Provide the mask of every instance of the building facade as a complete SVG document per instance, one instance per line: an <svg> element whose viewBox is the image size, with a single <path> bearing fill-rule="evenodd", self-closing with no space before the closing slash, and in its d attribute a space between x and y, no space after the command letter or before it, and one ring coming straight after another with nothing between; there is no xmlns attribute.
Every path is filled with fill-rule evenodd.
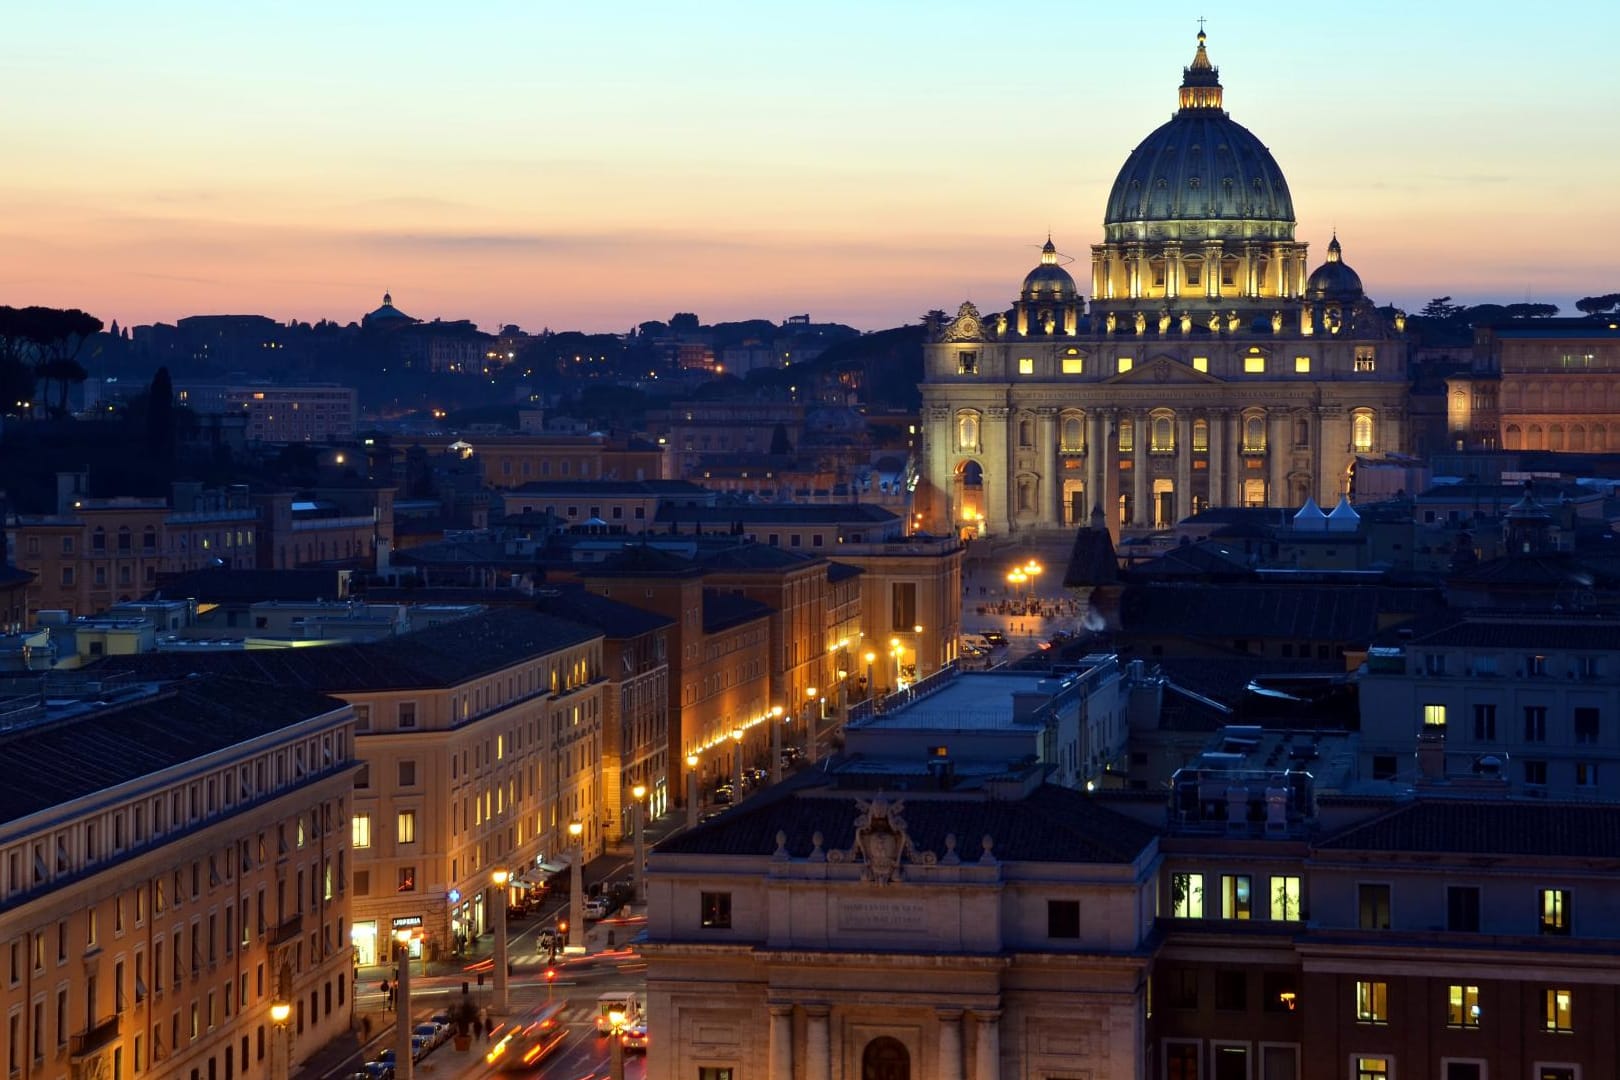
<svg viewBox="0 0 1620 1080"><path fill-rule="evenodd" d="M1117 177L1106 207L1103 242L1093 246L1089 307L1050 238L1009 311L982 314L970 303L926 323L922 480L915 499L927 530L991 536L1085 524L1093 506L1103 506L1110 529L1160 530L1209 505L1297 506L1310 496L1327 505L1349 490L1356 457L1406 450L1407 349L1402 318L1389 323L1366 296L1334 237L1324 264L1311 271L1284 175L1265 145L1223 111L1223 91L1201 35L1193 63L1185 70L1178 113L1136 148Z"/></svg>
<svg viewBox="0 0 1620 1080"><path fill-rule="evenodd" d="M177 403L203 415L245 416L247 440L258 443L325 443L355 438L358 425L358 397L356 388L332 384L287 385L263 384L244 385L191 383L176 387Z"/></svg>
<svg viewBox="0 0 1620 1080"><path fill-rule="evenodd" d="M1473 371L1447 378L1447 426L1454 449L1555 451L1603 453L1620 449L1620 327L1612 318L1589 319L1535 319L1484 327L1476 332Z"/></svg>

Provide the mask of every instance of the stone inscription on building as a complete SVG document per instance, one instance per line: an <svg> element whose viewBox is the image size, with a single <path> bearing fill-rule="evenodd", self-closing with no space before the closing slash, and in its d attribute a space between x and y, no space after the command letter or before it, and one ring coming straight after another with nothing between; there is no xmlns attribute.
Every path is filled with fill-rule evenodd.
<svg viewBox="0 0 1620 1080"><path fill-rule="evenodd" d="M840 899L837 912L837 926L842 931L867 931L924 932L927 927L925 904L920 901L881 899Z"/></svg>

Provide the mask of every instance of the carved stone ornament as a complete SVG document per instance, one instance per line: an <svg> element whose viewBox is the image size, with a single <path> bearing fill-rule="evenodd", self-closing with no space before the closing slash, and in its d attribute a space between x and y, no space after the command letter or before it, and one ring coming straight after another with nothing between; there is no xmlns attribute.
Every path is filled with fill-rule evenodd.
<svg viewBox="0 0 1620 1080"><path fill-rule="evenodd" d="M880 885L888 885L902 879L902 865L907 862L934 866L938 857L932 852L919 853L912 845L902 813L905 803L901 800L889 801L881 794L870 800L856 799L857 816L854 842L851 850L828 852L830 862L859 862L862 866L862 880Z"/></svg>
<svg viewBox="0 0 1620 1080"><path fill-rule="evenodd" d="M972 303L964 301L960 306L957 314L946 326L940 338L945 342L975 342L984 340L983 329L978 311Z"/></svg>

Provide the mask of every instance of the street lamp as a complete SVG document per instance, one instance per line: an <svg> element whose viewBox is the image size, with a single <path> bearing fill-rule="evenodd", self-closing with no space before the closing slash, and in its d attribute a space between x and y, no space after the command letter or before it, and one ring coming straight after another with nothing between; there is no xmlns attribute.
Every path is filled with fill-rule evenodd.
<svg viewBox="0 0 1620 1080"><path fill-rule="evenodd" d="M412 1055L411 973L409 948L413 938L413 930L406 928L395 930L394 938L400 947L400 961L396 983L397 1004L396 1011L396 1022L395 1080L412 1080L414 1073L414 1063Z"/></svg>
<svg viewBox="0 0 1620 1080"><path fill-rule="evenodd" d="M645 784L638 783L631 790L634 798L633 809L635 817L634 826L633 902L639 904L644 902L644 827L645 807L643 801L646 797L648 790Z"/></svg>
<svg viewBox="0 0 1620 1080"><path fill-rule="evenodd" d="M290 1072L290 1047L288 1041L287 1024L292 1012L292 1004L279 998L271 1002L269 1013L273 1025L270 1070L271 1080L288 1080Z"/></svg>
<svg viewBox="0 0 1620 1080"><path fill-rule="evenodd" d="M623 1035L628 1013L615 1008L608 1013L611 1026L610 1066L611 1080L624 1080Z"/></svg>
<svg viewBox="0 0 1620 1080"><path fill-rule="evenodd" d="M585 945L583 879L584 843L583 837L584 827L580 821L576 820L569 823L568 832L575 845L572 855L570 901L570 933L578 932L581 946Z"/></svg>
<svg viewBox="0 0 1620 1080"><path fill-rule="evenodd" d="M817 762L818 730L818 687L811 686L806 689L807 700L806 715L806 758L812 766Z"/></svg>
<svg viewBox="0 0 1620 1080"><path fill-rule="evenodd" d="M874 679L874 667L877 654L873 651L868 651L863 655L866 665L867 699L876 698L876 689Z"/></svg>
<svg viewBox="0 0 1620 1080"><path fill-rule="evenodd" d="M733 800L740 798L742 792L743 770L742 744L744 737L744 730L739 727L732 730L731 734L734 744L734 773Z"/></svg>
<svg viewBox="0 0 1620 1080"><path fill-rule="evenodd" d="M695 754L689 754L686 759L687 770L687 794L686 798L687 806L687 828L693 828L698 824L699 804L699 796L698 773L699 757Z"/></svg>
<svg viewBox="0 0 1620 1080"><path fill-rule="evenodd" d="M771 776L773 785L781 781L783 768L782 759L782 717L785 711L781 705L771 707L770 718L772 737L771 752L772 756L771 767Z"/></svg>
<svg viewBox="0 0 1620 1080"><path fill-rule="evenodd" d="M494 924L494 996L492 1007L497 1012L504 1013L508 1005L508 952L507 929L507 886L511 879L510 871L499 867L492 872L493 889L490 894L494 910L492 917Z"/></svg>

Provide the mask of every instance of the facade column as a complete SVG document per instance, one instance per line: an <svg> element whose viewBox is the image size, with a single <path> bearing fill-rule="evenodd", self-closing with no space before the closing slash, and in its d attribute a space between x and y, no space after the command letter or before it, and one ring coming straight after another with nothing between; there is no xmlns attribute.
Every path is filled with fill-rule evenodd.
<svg viewBox="0 0 1620 1080"><path fill-rule="evenodd" d="M985 409L980 443L983 471L985 507L985 532L994 535L1005 535L1011 531L1011 488L1015 481L1009 452L1010 440L1009 409L1005 406L993 406Z"/></svg>
<svg viewBox="0 0 1620 1080"><path fill-rule="evenodd" d="M975 1080L1001 1080L999 1025L1001 1011L975 1012L976 1029Z"/></svg>
<svg viewBox="0 0 1620 1080"><path fill-rule="evenodd" d="M961 1023L963 1014L961 1010L940 1010L937 1015L939 1027L939 1061L936 1075L939 1080L964 1080L963 1044Z"/></svg>
<svg viewBox="0 0 1620 1080"><path fill-rule="evenodd" d="M1133 504L1131 525L1144 527L1151 526L1153 516L1148 505L1150 499L1148 439L1149 427L1146 414L1137 410L1124 420L1133 424L1132 477Z"/></svg>
<svg viewBox="0 0 1620 1080"><path fill-rule="evenodd" d="M1224 457L1226 442L1225 426L1227 421L1226 410L1209 410L1207 415L1208 447L1206 457L1210 506L1219 507L1228 505L1224 487L1225 476Z"/></svg>
<svg viewBox="0 0 1620 1080"><path fill-rule="evenodd" d="M1043 494L1039 500L1038 508L1043 522L1050 526L1057 527L1062 525L1062 477L1058 453L1058 414L1055 408L1046 407L1038 410L1038 431L1043 463Z"/></svg>
<svg viewBox="0 0 1620 1080"><path fill-rule="evenodd" d="M1193 509L1192 486L1192 420L1190 410L1178 410L1175 422L1176 453L1174 507L1177 520L1191 514Z"/></svg>
<svg viewBox="0 0 1620 1080"><path fill-rule="evenodd" d="M1229 478L1227 484L1233 507L1246 505L1246 486L1249 475L1244 448L1247 437L1244 430L1245 420L1242 412L1232 412L1229 417L1227 458Z"/></svg>
<svg viewBox="0 0 1620 1080"><path fill-rule="evenodd" d="M1285 410L1268 415L1267 461L1269 474L1267 504L1273 507L1282 507L1288 505L1287 477L1288 463L1291 457L1292 435L1292 418Z"/></svg>
<svg viewBox="0 0 1620 1080"><path fill-rule="evenodd" d="M1106 489L1104 477L1104 467L1108 458L1107 447L1108 425L1101 409L1093 409L1086 416L1086 456L1085 517L1079 524L1089 524L1091 509L1101 505L1106 517L1111 512L1106 505Z"/></svg>
<svg viewBox="0 0 1620 1080"><path fill-rule="evenodd" d="M957 439L953 413L948 407L932 406L925 411L924 448L931 488L928 504L924 510L931 530L955 534L962 509L956 502L956 478L951 462Z"/></svg>
<svg viewBox="0 0 1620 1080"><path fill-rule="evenodd" d="M793 1007L789 1005L770 1005L769 1080L793 1080Z"/></svg>
<svg viewBox="0 0 1620 1080"><path fill-rule="evenodd" d="M825 1004L805 1007L807 1020L805 1080L832 1080L832 1064L830 1034L830 1007Z"/></svg>

